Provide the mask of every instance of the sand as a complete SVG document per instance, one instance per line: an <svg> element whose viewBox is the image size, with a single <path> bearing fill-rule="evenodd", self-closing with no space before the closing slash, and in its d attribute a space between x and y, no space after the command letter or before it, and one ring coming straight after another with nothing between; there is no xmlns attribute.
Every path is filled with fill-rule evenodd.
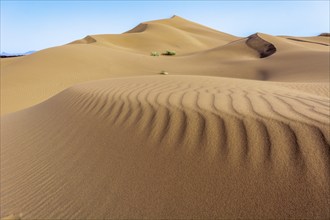
<svg viewBox="0 0 330 220"><path fill-rule="evenodd" d="M190 219L267 218L330 219L330 166L329 38L325 36L305 37L275 36L259 33L241 38L214 30L174 15L172 18L142 23L128 32L118 35L102 35L90 36L66 45L47 49L24 57L1 60L1 217L32 219ZM149 56L152 51L163 52L167 50L177 51L175 56Z"/></svg>

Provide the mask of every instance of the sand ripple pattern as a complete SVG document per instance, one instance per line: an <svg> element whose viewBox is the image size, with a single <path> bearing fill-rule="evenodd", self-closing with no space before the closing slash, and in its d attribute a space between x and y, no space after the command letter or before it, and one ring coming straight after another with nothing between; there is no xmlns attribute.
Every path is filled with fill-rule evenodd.
<svg viewBox="0 0 330 220"><path fill-rule="evenodd" d="M205 77L157 76L104 80L75 86L34 107L2 117L1 204L2 215L21 213L28 218L155 218L268 218L272 217L321 218L329 217L330 114L329 98L306 93L276 84L247 80Z"/></svg>

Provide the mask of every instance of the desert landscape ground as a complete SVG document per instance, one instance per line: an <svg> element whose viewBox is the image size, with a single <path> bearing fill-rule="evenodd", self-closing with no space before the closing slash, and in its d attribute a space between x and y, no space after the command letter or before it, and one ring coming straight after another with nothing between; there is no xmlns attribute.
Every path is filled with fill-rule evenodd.
<svg viewBox="0 0 330 220"><path fill-rule="evenodd" d="M257 219L291 218L296 219L330 219L330 109L329 76L330 66L329 35L303 37L285 36L274 36L259 32L245 37L238 37L212 29L177 16L166 19L145 22L122 34L92 35L65 45L46 49L27 56L1 59L1 217L32 219L228 219ZM161 55L168 50L177 52L174 56ZM151 52L157 52L157 56L151 56Z"/></svg>

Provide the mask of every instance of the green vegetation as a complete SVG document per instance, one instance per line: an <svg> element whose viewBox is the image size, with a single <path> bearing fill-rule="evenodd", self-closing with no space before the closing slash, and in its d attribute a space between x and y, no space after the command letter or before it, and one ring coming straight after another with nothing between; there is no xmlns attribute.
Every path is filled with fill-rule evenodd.
<svg viewBox="0 0 330 220"><path fill-rule="evenodd" d="M166 52L163 52L161 55L172 56L176 55L176 51L166 50ZM154 51L149 54L152 56L160 56L160 54L159 52L155 51Z"/></svg>
<svg viewBox="0 0 330 220"><path fill-rule="evenodd" d="M159 52L153 51L155 52L151 52L151 56L159 56L160 55Z"/></svg>
<svg viewBox="0 0 330 220"><path fill-rule="evenodd" d="M163 55L172 56L177 54L175 53L177 52L168 50L164 53L161 54Z"/></svg>

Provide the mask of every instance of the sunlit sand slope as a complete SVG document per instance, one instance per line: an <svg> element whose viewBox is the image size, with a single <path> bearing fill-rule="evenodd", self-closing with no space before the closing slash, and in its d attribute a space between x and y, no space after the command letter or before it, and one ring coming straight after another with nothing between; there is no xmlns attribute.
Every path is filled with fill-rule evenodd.
<svg viewBox="0 0 330 220"><path fill-rule="evenodd" d="M328 85L319 83L320 90L311 84L279 83L237 79L193 76L148 76L96 81L74 86L35 106L18 112L5 115L1 119L1 215L21 214L28 219L80 219L197 218L201 219L246 218L329 218L330 184L330 156L329 99L324 92Z"/></svg>
<svg viewBox="0 0 330 220"><path fill-rule="evenodd" d="M128 32L121 34L92 35L62 46L46 49L24 57L8 59L1 59L1 115L30 107L41 102L75 84L89 81L116 77L150 75L157 75L164 70L171 75L191 75L212 76L269 81L306 82L328 82L330 61L329 50L329 37L322 36L303 38L284 36L286 37L278 37L260 33L254 34L245 38L241 38L215 30L179 17L175 16L169 19L151 21L142 23ZM167 50L173 50L178 53L174 56L150 56L151 52L163 53Z"/></svg>

